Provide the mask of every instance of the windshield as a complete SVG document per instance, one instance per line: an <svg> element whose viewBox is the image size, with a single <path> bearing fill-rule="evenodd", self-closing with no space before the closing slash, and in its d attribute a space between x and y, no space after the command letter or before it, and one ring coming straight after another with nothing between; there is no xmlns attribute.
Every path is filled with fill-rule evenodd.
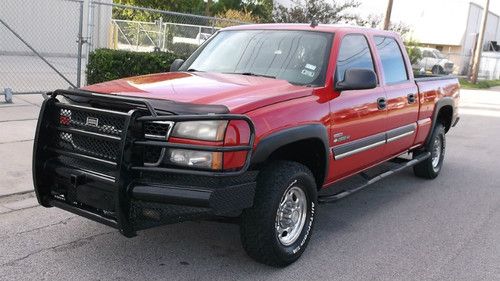
<svg viewBox="0 0 500 281"><path fill-rule="evenodd" d="M439 50L435 50L433 51L436 57L440 59L444 59L445 57Z"/></svg>
<svg viewBox="0 0 500 281"><path fill-rule="evenodd" d="M262 76L286 80L293 84L306 85L324 85L325 77L333 34L329 33L304 31L248 30L239 30L237 31L223 31L219 33L200 49L183 65L181 70L200 71Z"/></svg>

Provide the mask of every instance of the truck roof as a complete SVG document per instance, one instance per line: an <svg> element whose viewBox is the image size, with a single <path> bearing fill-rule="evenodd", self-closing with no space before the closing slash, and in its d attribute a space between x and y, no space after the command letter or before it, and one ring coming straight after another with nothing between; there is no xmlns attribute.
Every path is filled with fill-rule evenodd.
<svg viewBox="0 0 500 281"><path fill-rule="evenodd" d="M353 25L343 24L319 24L313 27L311 24L297 23L273 23L269 24L255 24L241 25L228 27L221 30L284 30L311 31L316 31L333 33L337 32L352 33L350 32L368 33L372 33L381 35L385 35L394 36L398 35L396 32L377 29Z"/></svg>

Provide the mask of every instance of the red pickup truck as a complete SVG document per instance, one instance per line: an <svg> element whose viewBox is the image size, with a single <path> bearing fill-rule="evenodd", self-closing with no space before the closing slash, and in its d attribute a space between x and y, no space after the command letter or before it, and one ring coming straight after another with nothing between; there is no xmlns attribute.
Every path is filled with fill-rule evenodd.
<svg viewBox="0 0 500 281"><path fill-rule="evenodd" d="M249 255L258 261L272 266L285 266L300 258L310 238L320 202L334 201L407 167L413 167L416 176L431 179L437 176L442 168L445 151L445 133L458 122L459 83L454 77L436 77L414 78L410 62L397 33L364 28L330 25L269 24L231 27L217 32L185 61L177 60L171 65L171 72L123 79L89 86L79 90L56 90L43 104L39 118L34 149L33 175L36 194L40 204L46 207L54 206L116 228L127 237L135 236L136 231L164 224L202 219L239 218L242 245ZM359 174L365 180L356 186L338 187L339 180ZM379 174L368 173L373 167L388 161L393 163Z"/></svg>

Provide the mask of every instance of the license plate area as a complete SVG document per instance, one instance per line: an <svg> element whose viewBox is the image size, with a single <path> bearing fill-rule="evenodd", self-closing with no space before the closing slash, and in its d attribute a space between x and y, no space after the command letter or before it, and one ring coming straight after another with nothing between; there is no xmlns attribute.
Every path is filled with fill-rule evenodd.
<svg viewBox="0 0 500 281"><path fill-rule="evenodd" d="M51 190L54 197L67 203L75 205L80 205L80 204L100 210L112 213L116 211L116 196L118 187L116 185L114 179L88 171L84 171L76 168L68 167L62 167L60 162L48 162L46 174L52 174L54 180L52 184L53 188Z"/></svg>
<svg viewBox="0 0 500 281"><path fill-rule="evenodd" d="M110 190L90 184L84 184L76 187L76 198L77 202L94 208L111 212L115 212L115 193Z"/></svg>

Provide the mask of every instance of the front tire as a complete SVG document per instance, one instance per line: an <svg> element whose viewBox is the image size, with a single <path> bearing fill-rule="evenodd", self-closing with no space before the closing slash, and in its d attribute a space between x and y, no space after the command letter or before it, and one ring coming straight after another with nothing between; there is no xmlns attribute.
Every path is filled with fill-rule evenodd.
<svg viewBox="0 0 500 281"><path fill-rule="evenodd" d="M418 177L429 179L433 179L437 177L441 171L444 159L446 145L445 128L442 123L438 123L435 128L428 143L425 148L420 152L430 152L431 156L427 159L421 162L413 167L414 174ZM418 155L419 151L414 154Z"/></svg>
<svg viewBox="0 0 500 281"><path fill-rule="evenodd" d="M438 65L435 65L432 69L432 74L437 75L444 74L444 71L442 67Z"/></svg>
<svg viewBox="0 0 500 281"><path fill-rule="evenodd" d="M303 253L310 239L314 223L317 203L317 192L314 178L310 170L302 164L286 161L278 161L271 164L261 171L258 177L253 207L243 211L240 225L241 239L243 247L249 256L259 262L276 267L284 267L296 261Z"/></svg>

